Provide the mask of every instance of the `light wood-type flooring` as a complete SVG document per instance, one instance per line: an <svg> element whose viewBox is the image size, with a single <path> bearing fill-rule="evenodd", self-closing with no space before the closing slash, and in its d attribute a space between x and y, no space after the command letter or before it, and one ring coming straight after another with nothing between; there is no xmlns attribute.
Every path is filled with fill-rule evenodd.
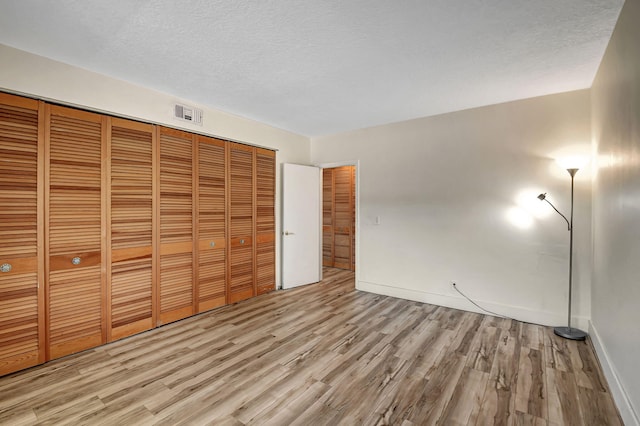
<svg viewBox="0 0 640 426"><path fill-rule="evenodd" d="M104 424L127 425L147 424L284 425L389 424L402 426L428 424L457 425L617 425L621 423L590 342L568 341L555 336L550 328L356 291L353 272L325 269L323 282L287 291L279 291L237 303L105 346L0 378L0 424Z"/></svg>

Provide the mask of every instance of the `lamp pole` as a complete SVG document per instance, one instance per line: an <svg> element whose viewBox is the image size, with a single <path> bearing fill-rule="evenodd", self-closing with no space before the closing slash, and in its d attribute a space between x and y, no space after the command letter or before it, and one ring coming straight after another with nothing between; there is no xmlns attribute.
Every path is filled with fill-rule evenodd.
<svg viewBox="0 0 640 426"><path fill-rule="evenodd" d="M570 221L570 243L569 276L569 291L568 296L569 300L568 309L568 331L571 332L572 328L571 329L572 293L572 282L573 250L573 234L574 226L573 228L574 208L574 178L576 173L579 169L567 169L571 177L571 198Z"/></svg>
<svg viewBox="0 0 640 426"><path fill-rule="evenodd" d="M574 177L578 170L577 168L569 168L567 170L571 177L571 202L570 221L550 202L546 198L546 194L540 194L538 198L545 201L553 207L555 211L563 217L567 223L570 234L569 261L569 282L568 305L568 316L567 327L555 327L553 332L557 335L567 339L576 340L585 340L587 333L579 329L571 327L572 299L572 283L573 275L572 271L573 267L573 227L574 205Z"/></svg>
<svg viewBox="0 0 640 426"><path fill-rule="evenodd" d="M569 226L570 230L570 241L569 264L569 282L568 305L568 327L555 327L553 332L557 335L572 340L585 340L587 333L576 328L571 327L572 300L573 256L573 235L574 199L574 177L578 170L577 168L571 168L567 170L571 177L571 201L570 222Z"/></svg>

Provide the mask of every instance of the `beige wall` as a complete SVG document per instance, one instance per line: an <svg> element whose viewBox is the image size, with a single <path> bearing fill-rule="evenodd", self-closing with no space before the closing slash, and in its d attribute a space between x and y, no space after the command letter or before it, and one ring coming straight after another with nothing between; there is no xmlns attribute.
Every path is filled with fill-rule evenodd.
<svg viewBox="0 0 640 426"><path fill-rule="evenodd" d="M639 424L640 408L640 158L640 0L627 0L625 4L592 88L592 103L593 145L598 168L593 187L593 273L592 296L592 336L616 399L626 424Z"/></svg>
<svg viewBox="0 0 640 426"><path fill-rule="evenodd" d="M461 290L490 309L522 320L553 325L566 325L568 282L568 251L569 235L565 221L553 212L545 218L535 220L529 229L516 228L505 216L517 203L518 194L529 189L527 201L535 207L546 206L534 197L540 192L546 192L560 210L568 214L570 202L570 176L551 158L560 151L578 145L585 153L590 154L590 95L584 90L491 106L366 129L312 140L312 161L317 164L359 160L359 199L357 255L358 289L471 310L476 308L452 290L451 282L455 281ZM590 312L590 197L591 179L587 171L579 171L576 182L577 200L575 219L576 241L574 311L576 324L586 328Z"/></svg>
<svg viewBox="0 0 640 426"><path fill-rule="evenodd" d="M69 105L165 125L223 138L244 142L278 150L276 158L277 162L276 181L276 233L280 236L280 181L281 163L288 162L308 164L310 159L310 143L308 138L221 111L203 107L204 111L203 127L175 120L172 115L174 102L183 102L197 107L194 103L142 87L35 55L0 44L0 90L28 95ZM277 262L276 264L277 286L280 282L279 237L276 241Z"/></svg>

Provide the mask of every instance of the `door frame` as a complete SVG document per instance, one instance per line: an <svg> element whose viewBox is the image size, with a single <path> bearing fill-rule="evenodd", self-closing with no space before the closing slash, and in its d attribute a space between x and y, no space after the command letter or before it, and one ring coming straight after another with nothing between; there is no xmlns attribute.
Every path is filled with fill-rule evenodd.
<svg viewBox="0 0 640 426"><path fill-rule="evenodd" d="M324 163L314 163L314 166L319 167L320 169L341 167L344 166L355 166L355 176L356 180L355 185L355 230L356 234L354 252L355 250L355 278L356 286L359 281L360 273L360 207L360 160L347 160L347 161ZM319 226L322 231L322 221L323 193L322 189L323 179L323 173L321 173L320 186L321 184L320 199L320 221ZM322 272L322 237L320 240L320 264L321 266L320 275L321 281L323 277Z"/></svg>

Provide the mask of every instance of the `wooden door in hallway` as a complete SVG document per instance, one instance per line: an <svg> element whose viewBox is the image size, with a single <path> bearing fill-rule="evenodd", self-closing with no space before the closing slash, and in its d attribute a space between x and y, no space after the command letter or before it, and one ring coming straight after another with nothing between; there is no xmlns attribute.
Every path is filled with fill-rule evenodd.
<svg viewBox="0 0 640 426"><path fill-rule="evenodd" d="M355 166L344 166L340 167L323 169L323 266L351 270L355 271Z"/></svg>

